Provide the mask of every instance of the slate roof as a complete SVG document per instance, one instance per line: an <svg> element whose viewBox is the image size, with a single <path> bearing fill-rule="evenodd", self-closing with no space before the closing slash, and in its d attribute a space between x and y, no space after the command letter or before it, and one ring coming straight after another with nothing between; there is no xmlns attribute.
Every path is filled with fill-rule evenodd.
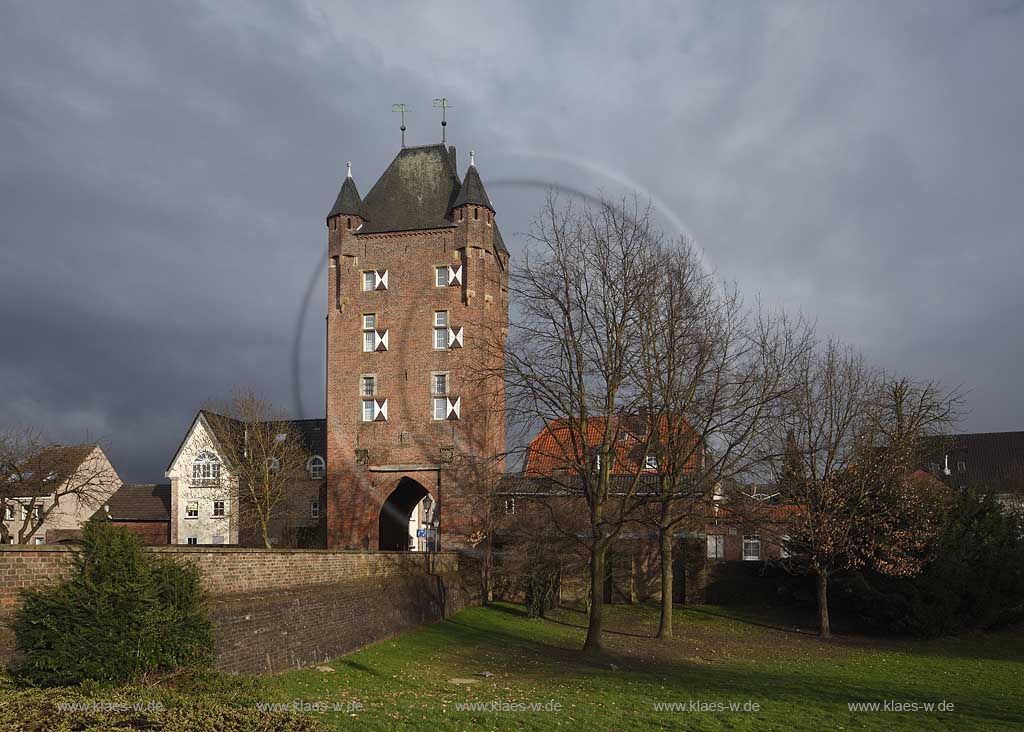
<svg viewBox="0 0 1024 732"><path fill-rule="evenodd" d="M97 512L100 516L105 514L113 521L170 521L170 484L127 484L120 487Z"/></svg>
<svg viewBox="0 0 1024 732"><path fill-rule="evenodd" d="M945 454L949 455L948 461L951 474L945 477L955 485L968 485L1003 492L1024 493L1024 431L1011 432L968 433L956 434L936 438L932 441L933 447L927 459L937 465L940 470L945 467Z"/></svg>
<svg viewBox="0 0 1024 732"><path fill-rule="evenodd" d="M326 453L326 419L306 419L304 420L279 420L266 422L261 424L277 425L286 426L295 431L310 455L318 455L324 457ZM207 417L207 421L218 440L226 440L229 436L221 434L216 434L219 425L223 424L223 420L229 420L237 426L241 425L240 421L206 410L200 410L200 413Z"/></svg>
<svg viewBox="0 0 1024 732"><path fill-rule="evenodd" d="M475 165L470 165L468 169L460 190L452 206L453 209L467 204L487 206L493 213L494 209L488 197Z"/></svg>
<svg viewBox="0 0 1024 732"><path fill-rule="evenodd" d="M94 444L71 445L73 446L51 445L42 449L19 466L21 478L13 492L18 493L16 497L33 498L44 497L52 494L56 485L73 475L98 446Z"/></svg>
<svg viewBox="0 0 1024 732"><path fill-rule="evenodd" d="M360 216L364 219L368 218L365 214L361 199L354 181L351 176L346 176L333 207L327 217L329 219L336 215L344 214Z"/></svg>
<svg viewBox="0 0 1024 732"><path fill-rule="evenodd" d="M359 234L445 228L454 226L449 215L461 187L455 164L454 154L443 144L403 148L394 159L363 200L363 209L368 222L361 227Z"/></svg>

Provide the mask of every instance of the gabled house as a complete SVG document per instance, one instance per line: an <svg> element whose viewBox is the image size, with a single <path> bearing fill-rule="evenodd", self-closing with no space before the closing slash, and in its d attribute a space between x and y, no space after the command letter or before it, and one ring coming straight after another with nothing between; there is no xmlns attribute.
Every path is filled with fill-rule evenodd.
<svg viewBox="0 0 1024 732"><path fill-rule="evenodd" d="M52 544L75 538L83 524L121 486L121 480L102 448L97 443L69 446L54 445L43 448L17 465L4 466L0 472L0 542L11 544Z"/></svg>
<svg viewBox="0 0 1024 732"><path fill-rule="evenodd" d="M244 429L240 422L200 409L164 474L170 481L170 525L169 540L171 544L262 546L262 537L256 536L253 526L242 519L246 508L229 457L233 452L224 448L228 440L243 439ZM325 420L295 420L284 422L260 422L260 429L278 426L301 440L309 457L301 474L291 476L286 505L280 506L271 522L269 539L276 546L323 546L324 498L326 471Z"/></svg>

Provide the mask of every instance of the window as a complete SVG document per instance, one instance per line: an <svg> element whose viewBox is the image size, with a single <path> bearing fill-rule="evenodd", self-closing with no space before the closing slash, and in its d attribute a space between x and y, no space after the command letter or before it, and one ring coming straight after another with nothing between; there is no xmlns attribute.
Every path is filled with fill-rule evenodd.
<svg viewBox="0 0 1024 732"><path fill-rule="evenodd" d="M507 498L504 502L505 509L505 513L512 516L515 512L515 498Z"/></svg>
<svg viewBox="0 0 1024 732"><path fill-rule="evenodd" d="M434 349L447 349L449 345L448 332L448 311L435 311L434 316L434 341L433 345Z"/></svg>
<svg viewBox="0 0 1024 732"><path fill-rule="evenodd" d="M320 517L320 505L318 499L310 502L310 516L315 519Z"/></svg>
<svg viewBox="0 0 1024 732"><path fill-rule="evenodd" d="M376 313L370 313L362 315L363 337L363 352L374 352L376 344Z"/></svg>
<svg viewBox="0 0 1024 732"><path fill-rule="evenodd" d="M308 462L307 467L308 472L311 479L321 479L325 477L325 462L323 458L319 456L312 456Z"/></svg>
<svg viewBox="0 0 1024 732"><path fill-rule="evenodd" d="M36 545L44 545L45 541L44 537L42 537L36 536L38 537L34 537L33 543Z"/></svg>
<svg viewBox="0 0 1024 732"><path fill-rule="evenodd" d="M446 287L448 284L448 266L435 266L435 287Z"/></svg>
<svg viewBox="0 0 1024 732"><path fill-rule="evenodd" d="M213 506L212 517L224 517L226 514L226 502L223 500L216 500L213 502Z"/></svg>
<svg viewBox="0 0 1024 732"><path fill-rule="evenodd" d="M4 518L9 521L14 520L15 513L13 505L7 505L4 509Z"/></svg>
<svg viewBox="0 0 1024 732"><path fill-rule="evenodd" d="M372 422L374 419L374 408L375 404L373 399L365 399L362 403L362 421L367 422Z"/></svg>
<svg viewBox="0 0 1024 732"><path fill-rule="evenodd" d="M191 501L186 504L186 518L198 518L199 508L198 501Z"/></svg>
<svg viewBox="0 0 1024 732"><path fill-rule="evenodd" d="M656 456L652 455L646 455L645 458L645 470L654 471L658 470L658 461Z"/></svg>
<svg viewBox="0 0 1024 732"><path fill-rule="evenodd" d="M432 397L432 403L433 407L432 411L434 420L445 420L447 417L448 408L447 401L447 397Z"/></svg>
<svg viewBox="0 0 1024 732"><path fill-rule="evenodd" d="M434 394L448 394L448 374L444 373L437 373L433 375L433 388L432 390Z"/></svg>
<svg viewBox="0 0 1024 732"><path fill-rule="evenodd" d="M267 459L266 463L268 468L272 473L276 473L280 472L281 468L279 460L276 458L272 457Z"/></svg>
<svg viewBox="0 0 1024 732"><path fill-rule="evenodd" d="M193 481L215 481L219 479L220 475L220 460L214 453L207 451L203 451L197 456L193 462Z"/></svg>
<svg viewBox="0 0 1024 732"><path fill-rule="evenodd" d="M756 561L761 559L761 543L758 535L744 535L742 542L742 559L745 561Z"/></svg>
<svg viewBox="0 0 1024 732"><path fill-rule="evenodd" d="M388 289L388 270L369 270L362 273L362 291L382 291Z"/></svg>
<svg viewBox="0 0 1024 732"><path fill-rule="evenodd" d="M376 394L375 381L375 376L371 375L363 375L361 378L361 397L372 397Z"/></svg>
<svg viewBox="0 0 1024 732"><path fill-rule="evenodd" d="M789 535L784 535L779 537L779 555L780 559L784 559L788 558L792 555L787 548L787 545L790 539Z"/></svg>
<svg viewBox="0 0 1024 732"><path fill-rule="evenodd" d="M725 560L725 536L721 535L707 535L707 559L721 560Z"/></svg>
<svg viewBox="0 0 1024 732"><path fill-rule="evenodd" d="M959 461L957 464L957 468L958 472L962 473L966 472L966 463L963 461Z"/></svg>
<svg viewBox="0 0 1024 732"><path fill-rule="evenodd" d="M196 545L198 544L197 537L188 537L187 540L187 544L190 545Z"/></svg>

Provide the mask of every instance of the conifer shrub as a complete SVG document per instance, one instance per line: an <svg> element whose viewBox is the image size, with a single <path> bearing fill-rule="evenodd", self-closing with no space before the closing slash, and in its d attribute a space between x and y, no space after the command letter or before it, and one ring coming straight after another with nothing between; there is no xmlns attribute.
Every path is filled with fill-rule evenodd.
<svg viewBox="0 0 1024 732"><path fill-rule="evenodd" d="M839 583L837 597L847 613L855 615L871 629L891 633L907 633L921 637L934 637L996 627L1024 620L1024 527L1019 516L1006 511L993 497L968 490L957 496L934 549L934 555L918 575L905 578L890 578L867 572L847 577Z"/></svg>
<svg viewBox="0 0 1024 732"><path fill-rule="evenodd" d="M80 551L73 556L71 574L58 585L24 591L13 625L17 647L24 658L15 671L22 681L39 686L70 685L90 680L106 684L123 683L154 673L183 668L207 668L213 660L213 636L197 569L161 555L146 552L136 536L100 518L89 521L84 528Z"/></svg>

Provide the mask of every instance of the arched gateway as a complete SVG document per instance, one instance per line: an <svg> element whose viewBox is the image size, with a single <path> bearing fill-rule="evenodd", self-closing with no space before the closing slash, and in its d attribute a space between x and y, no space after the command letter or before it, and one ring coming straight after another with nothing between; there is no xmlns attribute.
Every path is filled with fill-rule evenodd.
<svg viewBox="0 0 1024 732"><path fill-rule="evenodd" d="M410 522L414 511L429 493L418 481L404 476L382 505L379 516L379 550L410 550Z"/></svg>

